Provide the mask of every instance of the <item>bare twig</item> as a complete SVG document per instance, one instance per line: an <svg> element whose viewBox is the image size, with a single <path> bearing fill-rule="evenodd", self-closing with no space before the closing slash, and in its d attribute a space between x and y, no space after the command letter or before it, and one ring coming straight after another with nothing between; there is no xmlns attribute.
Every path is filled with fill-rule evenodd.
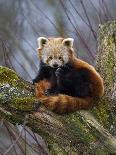
<svg viewBox="0 0 116 155"><path fill-rule="evenodd" d="M95 10L96 14L98 18L99 24L101 23L101 19L99 15L99 12L91 0L89 0L92 6Z"/></svg>
<svg viewBox="0 0 116 155"><path fill-rule="evenodd" d="M25 117L22 130L19 134L16 139L12 144L13 145L10 145L8 149L5 151L4 155L8 155L6 154L9 153L9 152L15 145L18 141L21 136L23 131L25 128L25 126L27 122L26 119L27 121L27 116L25 116ZM22 150L24 154L25 154L23 150ZM7 129L8 129L8 128L7 127Z"/></svg>
<svg viewBox="0 0 116 155"><path fill-rule="evenodd" d="M39 32L37 31L36 30L32 23L34 22L31 22L29 18L28 19L22 10L22 14L23 16L31 27L34 33L38 36L40 36Z"/></svg>
<svg viewBox="0 0 116 155"><path fill-rule="evenodd" d="M91 23L88 15L84 4L83 1L84 0L80 0L80 2L81 4L87 19L89 24L89 26L93 34L95 41L97 39L96 32L94 31Z"/></svg>
<svg viewBox="0 0 116 155"><path fill-rule="evenodd" d="M3 40L1 38L0 41L1 41L3 50L4 58L5 65L10 68L15 70L15 68L13 66L8 54L8 50ZM7 62L8 60L9 62L10 63Z"/></svg>
<svg viewBox="0 0 116 155"><path fill-rule="evenodd" d="M33 5L36 9L38 11L39 10L49 22L53 25L56 30L60 33L60 30L58 28L49 17L49 16L46 15L39 6L35 5L36 4L32 1L34 0L30 0Z"/></svg>

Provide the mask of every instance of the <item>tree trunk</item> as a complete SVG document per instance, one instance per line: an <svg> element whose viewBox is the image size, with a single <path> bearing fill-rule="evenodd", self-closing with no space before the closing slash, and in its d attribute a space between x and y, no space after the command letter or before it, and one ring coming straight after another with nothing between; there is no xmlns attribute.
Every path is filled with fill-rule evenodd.
<svg viewBox="0 0 116 155"><path fill-rule="evenodd" d="M80 111L73 113L65 115L59 115L47 110L35 97L34 90L34 86L20 78L15 72L5 67L0 67L0 118L4 118L13 123L22 123L24 120L24 116L28 115L27 125L34 131L35 131L44 138L48 145L49 150L51 154L65 155L66 154L80 154L84 153L91 154L105 154L116 153L116 141L115 137L116 133L116 120L115 116L116 110L115 111L116 103L116 21L110 22L100 26L98 36L98 54L96 64L96 68L103 78L105 86L105 94L102 98L97 104L94 108L88 111Z"/></svg>

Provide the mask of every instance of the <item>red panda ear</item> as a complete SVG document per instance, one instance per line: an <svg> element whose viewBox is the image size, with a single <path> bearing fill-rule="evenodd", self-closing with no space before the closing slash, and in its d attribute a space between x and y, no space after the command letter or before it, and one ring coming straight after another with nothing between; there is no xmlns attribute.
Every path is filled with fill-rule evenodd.
<svg viewBox="0 0 116 155"><path fill-rule="evenodd" d="M37 39L38 45L38 50L43 48L44 46L48 41L48 39L44 37L40 37Z"/></svg>
<svg viewBox="0 0 116 155"><path fill-rule="evenodd" d="M72 38L67 38L63 40L62 43L66 46L70 48L74 47L73 46L74 39Z"/></svg>

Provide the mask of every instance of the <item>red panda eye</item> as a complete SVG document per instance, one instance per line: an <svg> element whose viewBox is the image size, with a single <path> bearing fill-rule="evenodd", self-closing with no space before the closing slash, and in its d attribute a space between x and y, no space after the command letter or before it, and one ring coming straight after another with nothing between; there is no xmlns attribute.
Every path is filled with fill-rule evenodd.
<svg viewBox="0 0 116 155"><path fill-rule="evenodd" d="M60 56L59 59L60 60L63 58Z"/></svg>
<svg viewBox="0 0 116 155"><path fill-rule="evenodd" d="M49 59L52 60L52 56L50 56Z"/></svg>

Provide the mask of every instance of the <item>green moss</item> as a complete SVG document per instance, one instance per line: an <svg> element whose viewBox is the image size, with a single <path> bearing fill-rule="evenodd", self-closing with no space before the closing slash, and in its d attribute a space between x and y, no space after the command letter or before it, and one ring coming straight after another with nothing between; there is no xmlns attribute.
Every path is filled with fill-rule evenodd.
<svg viewBox="0 0 116 155"><path fill-rule="evenodd" d="M100 123L106 127L107 126L108 128L109 124L109 120L108 122L109 116L109 111L111 111L111 109L108 103L109 103L109 100L105 98L104 98L100 101L99 101L98 105L94 107L91 111L93 113Z"/></svg>
<svg viewBox="0 0 116 155"><path fill-rule="evenodd" d="M32 111L40 105L40 104L36 99L36 98L32 96L34 96L33 92L31 90L33 89L23 80L12 70L8 68L0 66L0 97L1 103L5 105L6 105L7 103L8 107L13 108L17 110L26 111Z"/></svg>
<svg viewBox="0 0 116 155"><path fill-rule="evenodd" d="M116 78L116 74L114 71L114 67L116 64L116 60L115 56L116 50L114 38L115 34L114 34L116 30L116 23L115 21L113 22L109 22L100 27L99 33L98 36L98 50L100 54L99 54L97 62L97 68L99 71L104 80L105 89L105 93L104 97L100 100L98 104L92 111L95 115L98 120L104 127L110 128L110 125L113 123L111 119L108 119L111 117L112 113L111 95L112 91L113 85L115 82Z"/></svg>
<svg viewBox="0 0 116 155"><path fill-rule="evenodd" d="M68 150L66 149L65 151L63 144L62 146L62 141L61 143L60 139L57 139L56 141L56 137L54 137L51 135L52 134L44 130L44 127L38 126L39 125L34 122L36 122L34 118L33 123L32 125L31 122L28 122L28 126L30 126L33 131L40 134L38 135L41 135L41 138L42 136L45 141L47 145L48 143L48 148L50 152L51 155L68 155Z"/></svg>
<svg viewBox="0 0 116 155"><path fill-rule="evenodd" d="M67 151L66 153L65 150L63 150L61 146L60 146L56 143L50 143L52 144L49 143L48 147L50 151L50 154L55 155L68 155Z"/></svg>
<svg viewBox="0 0 116 155"><path fill-rule="evenodd" d="M27 86L26 82L23 81L16 73L16 72L6 67L0 66L0 86L2 86L4 84L10 84L10 85L21 89L25 89Z"/></svg>
<svg viewBox="0 0 116 155"><path fill-rule="evenodd" d="M16 86L17 82L18 79L19 81L19 78L13 70L9 69L6 67L0 66L0 85L7 83L9 83L13 85L14 86Z"/></svg>
<svg viewBox="0 0 116 155"><path fill-rule="evenodd" d="M40 101L39 103L35 97L25 97L23 98L16 98L12 99L10 103L10 107L14 108L15 109L21 111L19 110L24 111L31 111L29 112L33 111L37 110L37 109L40 105Z"/></svg>
<svg viewBox="0 0 116 155"><path fill-rule="evenodd" d="M71 130L71 131L74 135L74 136L79 138L81 140L87 145L91 143L91 142L95 140L95 137L91 134L89 129L87 127L81 116L80 117L79 113L75 113L73 114L69 114L71 115L67 116L66 122Z"/></svg>
<svg viewBox="0 0 116 155"><path fill-rule="evenodd" d="M11 123L15 125L17 123L22 124L24 121L25 114L22 113L22 115L18 114L20 115L16 114L15 116L15 112L13 115L6 111L7 112L3 111L0 111L0 119L4 119L3 118L10 122Z"/></svg>
<svg viewBox="0 0 116 155"><path fill-rule="evenodd" d="M113 77L114 79L113 74L113 69L114 65L113 58L113 54L112 50L113 46L114 42L113 44L113 40L110 36L107 40L107 45L105 46L109 49L106 50L108 50L107 55L103 61L104 73L105 80L105 84L109 86L107 87L110 87L111 89L113 82Z"/></svg>

